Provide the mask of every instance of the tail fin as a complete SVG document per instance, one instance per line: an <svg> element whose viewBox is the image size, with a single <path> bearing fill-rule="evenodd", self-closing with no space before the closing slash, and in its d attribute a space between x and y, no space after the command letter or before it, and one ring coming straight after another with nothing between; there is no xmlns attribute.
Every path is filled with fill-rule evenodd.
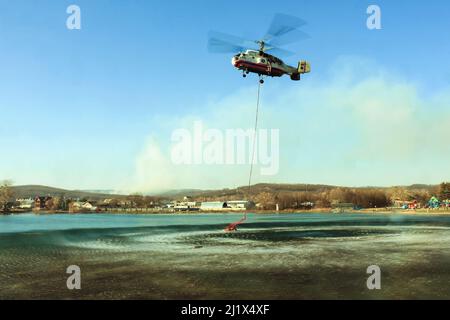
<svg viewBox="0 0 450 320"><path fill-rule="evenodd" d="M309 63L306 61L300 61L298 64L298 73L302 74L309 73L311 71L311 67Z"/></svg>

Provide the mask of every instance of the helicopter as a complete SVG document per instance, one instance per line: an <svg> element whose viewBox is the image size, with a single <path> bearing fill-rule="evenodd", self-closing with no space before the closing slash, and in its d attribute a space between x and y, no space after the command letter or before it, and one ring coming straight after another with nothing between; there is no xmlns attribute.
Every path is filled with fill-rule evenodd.
<svg viewBox="0 0 450 320"><path fill-rule="evenodd" d="M253 41L219 32L210 32L209 36L208 47L209 51L213 53L235 53L231 61L232 64L236 69L241 70L244 78L250 73L258 74L260 78L260 83L264 83L263 76L278 77L285 75L289 75L292 81L299 81L302 74L309 73L311 69L310 63L304 60L298 62L297 67L290 66L276 56L288 56L295 53L278 47L309 38L307 34L298 29L306 24L305 20L292 16L280 13L275 15L269 28L266 34L261 40Z"/></svg>

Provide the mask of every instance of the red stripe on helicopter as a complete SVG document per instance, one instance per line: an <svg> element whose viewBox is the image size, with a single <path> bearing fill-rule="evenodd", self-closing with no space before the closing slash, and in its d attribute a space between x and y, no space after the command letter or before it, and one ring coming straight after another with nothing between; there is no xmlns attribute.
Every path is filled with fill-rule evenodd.
<svg viewBox="0 0 450 320"><path fill-rule="evenodd" d="M258 64L250 62L244 61L238 61L233 65L238 68L242 68L242 67L250 69L253 68L264 73L269 73L268 69L268 65L264 64ZM287 73L283 70L272 66L270 74L281 75Z"/></svg>

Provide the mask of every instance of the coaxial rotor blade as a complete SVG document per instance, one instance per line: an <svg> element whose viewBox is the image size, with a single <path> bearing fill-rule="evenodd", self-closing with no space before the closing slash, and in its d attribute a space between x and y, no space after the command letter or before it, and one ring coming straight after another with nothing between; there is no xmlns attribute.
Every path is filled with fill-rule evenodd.
<svg viewBox="0 0 450 320"><path fill-rule="evenodd" d="M208 48L210 52L221 53L225 53L232 52L236 53L244 51L247 49L255 47L255 42L251 41L235 36L223 33L217 32L210 32L209 35Z"/></svg>
<svg viewBox="0 0 450 320"><path fill-rule="evenodd" d="M267 32L265 38L265 42L270 41L283 36L294 31L295 30L307 24L305 21L297 17L279 13L274 16L274 17L272 22Z"/></svg>
<svg viewBox="0 0 450 320"><path fill-rule="evenodd" d="M212 53L237 53L242 52L246 49L245 48L240 46L234 45L215 38L211 38L208 42L208 51Z"/></svg>
<svg viewBox="0 0 450 320"><path fill-rule="evenodd" d="M270 46L266 48L265 51L266 52L270 53L272 55L283 57L287 57L291 56L295 54L295 52L290 51L276 47Z"/></svg>
<svg viewBox="0 0 450 320"><path fill-rule="evenodd" d="M267 44L277 46L282 46L300 41L305 40L310 38L310 36L306 33L300 30L296 29L295 29L287 33L284 34L284 35L270 39L266 42Z"/></svg>

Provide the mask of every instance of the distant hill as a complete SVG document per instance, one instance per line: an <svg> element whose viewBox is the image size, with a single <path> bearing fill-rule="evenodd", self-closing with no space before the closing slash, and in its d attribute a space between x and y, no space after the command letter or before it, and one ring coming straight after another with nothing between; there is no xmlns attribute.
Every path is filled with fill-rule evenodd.
<svg viewBox="0 0 450 320"><path fill-rule="evenodd" d="M214 190L188 189L173 190L153 195L155 196L172 199L179 199L185 196L200 199L218 199L222 198L231 199L239 199L248 196L253 196L265 192L275 194L286 192L324 192L341 186L314 184L283 184L262 183L253 185L249 189L247 185L235 188L229 188ZM114 198L127 197L123 195L112 194L108 189L103 192L98 192L82 190L68 190L64 189L38 185L26 185L22 186L13 186L12 189L14 194L14 198L33 198L38 195L41 196L64 196L68 198L86 198L92 200L100 200L110 198ZM373 186L354 188L355 189L361 189L370 188L384 190L397 187L412 191L417 190L424 190L434 192L438 186L436 185L415 184L408 186L380 187Z"/></svg>
<svg viewBox="0 0 450 320"><path fill-rule="evenodd" d="M404 187L407 188L409 190L417 190L421 189L423 190L434 191L439 187L438 185L434 185L418 184L414 184L412 185Z"/></svg>
<svg viewBox="0 0 450 320"><path fill-rule="evenodd" d="M68 190L64 189L38 185L24 185L22 186L13 186L12 189L15 198L33 198L36 196L64 196L67 198L74 198L72 199L81 198L79 199L86 198L93 200L100 200L113 197L123 197L123 195L113 195L109 193L101 193L91 192L79 190Z"/></svg>
<svg viewBox="0 0 450 320"><path fill-rule="evenodd" d="M244 196L253 196L263 192L275 194L283 192L322 192L341 187L345 188L345 186L340 186L316 184L285 184L259 183L261 184L252 185L250 189L246 186L214 190L184 189L178 190L174 190L157 195L170 198L180 198L184 196L188 196L194 198L230 198L228 199L236 198L240 198ZM411 191L420 190L435 191L438 186L436 185L415 184L408 186L397 186ZM349 187L353 189L375 189L384 190L396 187L386 187L368 186L366 187Z"/></svg>
<svg viewBox="0 0 450 320"><path fill-rule="evenodd" d="M167 197L169 198L174 197L191 196L201 194L209 191L198 189L179 189L175 190L171 190L153 194L160 197Z"/></svg>
<svg viewBox="0 0 450 320"><path fill-rule="evenodd" d="M245 195L255 195L263 192L276 193L288 191L289 192L312 191L323 191L335 188L337 186L325 185L301 184L278 184L262 183L260 184L252 185L249 190L248 186L243 186L235 188L229 188L212 190L190 189L186 189L174 190L158 194L156 195L158 196L177 199L187 196L194 198L227 198L231 199L236 198L241 198Z"/></svg>

